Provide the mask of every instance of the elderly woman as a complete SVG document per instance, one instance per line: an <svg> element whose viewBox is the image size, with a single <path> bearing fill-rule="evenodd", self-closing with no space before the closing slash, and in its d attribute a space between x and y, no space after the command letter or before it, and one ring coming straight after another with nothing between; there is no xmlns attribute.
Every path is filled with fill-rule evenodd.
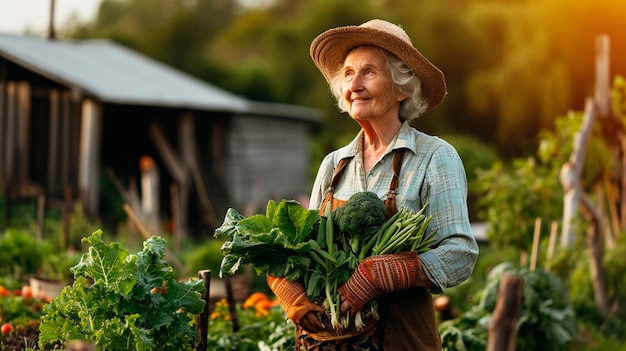
<svg viewBox="0 0 626 351"><path fill-rule="evenodd" d="M440 138L428 135L411 127L409 122L439 104L446 95L445 76L417 50L404 30L398 26L382 20L372 20L361 25L335 28L322 33L311 44L311 57L328 82L340 109L360 125L361 130L350 144L327 155L320 166L312 192L310 206L320 210L330 205L333 210L343 204L356 192L372 191L385 201L388 217L402 207L417 212L428 202L427 213L434 215L427 232L437 231L430 250L421 254L414 252L376 256L365 259L346 283L338 289L342 299L341 312L353 314L374 298L378 300L380 319L362 333L338 339L322 338L324 327L315 314L323 309L309 300L302 284L282 278L268 277L268 282L289 317L298 328L296 350L382 350L433 351L441 349L431 294L462 283L471 275L478 255L478 247L470 228L466 199L467 183L463 165L455 149Z"/></svg>

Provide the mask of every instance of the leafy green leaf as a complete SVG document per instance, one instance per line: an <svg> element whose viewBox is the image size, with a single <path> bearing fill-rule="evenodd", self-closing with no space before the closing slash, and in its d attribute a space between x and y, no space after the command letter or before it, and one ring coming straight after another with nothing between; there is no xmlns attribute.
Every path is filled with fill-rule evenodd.
<svg viewBox="0 0 626 351"><path fill-rule="evenodd" d="M203 281L176 282L172 269L164 259L166 246L165 239L155 236L145 241L142 250L135 255L130 254L117 243L105 244L101 237L102 231L97 231L83 241L92 245L81 258L81 262L72 268L76 278L73 285L64 289L60 296L44 306L44 313L40 327L40 346L63 345L66 341L77 339L93 342L100 350L162 350L167 351L192 350L199 338L193 325L192 315L200 313L206 302L200 298L204 288ZM152 288L162 287L164 283L167 289L151 292Z"/></svg>

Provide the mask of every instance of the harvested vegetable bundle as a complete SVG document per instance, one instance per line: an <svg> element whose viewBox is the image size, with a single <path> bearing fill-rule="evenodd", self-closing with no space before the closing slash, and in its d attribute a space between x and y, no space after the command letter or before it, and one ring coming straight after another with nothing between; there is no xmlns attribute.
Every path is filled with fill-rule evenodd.
<svg viewBox="0 0 626 351"><path fill-rule="evenodd" d="M265 215L255 215L246 218L233 209L228 210L224 223L215 232L216 237L227 237L228 241L221 247L224 255L219 276L236 274L242 264L252 264L258 273L265 272L278 277L285 277L291 280L302 279L310 300L323 306L325 310L320 319L328 318L333 329L339 334L351 324L359 331L365 327L363 319L378 319L376 301L369 302L363 310L358 312L353 323L346 316L340 320L339 312L340 298L337 289L347 281L362 260L370 256L410 251L425 252L432 240L423 238L432 216L423 215L426 206L416 214L401 210L385 222L385 205L375 194L370 192L360 192L353 195L345 205L331 212L329 205L322 216L318 211L305 209L296 201L283 200L277 204L270 199Z"/></svg>
<svg viewBox="0 0 626 351"><path fill-rule="evenodd" d="M373 192L358 192L351 196L347 202L332 213L327 209L320 223L332 223L336 225L327 225L324 231L318 231L317 245L311 242L312 254L315 266L309 279L305 281L309 297L314 301L322 299L333 329L340 331L351 324L347 316L339 321L339 309L341 298L337 289L347 281L362 260L371 256L411 251L424 252L428 250L428 246L433 240L424 238L425 231L433 216L424 216L425 206L415 215L404 209L399 211L389 220L385 221L385 204ZM354 325L358 332L365 327L364 319L378 319L377 306L376 301L370 301L355 317ZM320 293L320 284L324 287L324 291ZM338 249L340 243L343 250ZM327 254L322 255L324 249Z"/></svg>

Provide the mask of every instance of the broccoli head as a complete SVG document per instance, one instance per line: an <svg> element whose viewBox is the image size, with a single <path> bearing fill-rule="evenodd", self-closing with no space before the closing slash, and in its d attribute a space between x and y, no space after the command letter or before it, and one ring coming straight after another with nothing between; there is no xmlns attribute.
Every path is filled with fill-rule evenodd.
<svg viewBox="0 0 626 351"><path fill-rule="evenodd" d="M349 234L352 236L371 236L386 222L386 210L384 202L373 192L366 191L364 192L358 192L352 195L345 204L334 211L332 217L335 224L341 232Z"/></svg>

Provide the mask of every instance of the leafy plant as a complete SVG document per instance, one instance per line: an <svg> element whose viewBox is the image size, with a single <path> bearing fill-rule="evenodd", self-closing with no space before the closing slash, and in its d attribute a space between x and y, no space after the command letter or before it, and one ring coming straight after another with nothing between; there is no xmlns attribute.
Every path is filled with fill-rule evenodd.
<svg viewBox="0 0 626 351"><path fill-rule="evenodd" d="M8 228L0 238L0 272L18 277L24 274L35 274L41 266L43 262L43 255L33 233L26 230L12 228Z"/></svg>
<svg viewBox="0 0 626 351"><path fill-rule="evenodd" d="M558 170L548 167L542 162L535 158L515 159L511 166L507 167L501 162L494 164L491 169L478 172L478 182L484 195L478 202L484 211L484 216L488 225L487 234L490 244L502 248L508 246L530 249L533 237L534 226L536 218L543 218L542 227L544 232L548 232L550 219L560 218L562 214L563 191L558 179Z"/></svg>
<svg viewBox="0 0 626 351"><path fill-rule="evenodd" d="M518 267L508 262L504 262L493 268L489 275L486 287L481 293L479 304L473 307L456 319L444 322L439 327L444 351L486 350L487 328L491 319L496 303L500 281L504 274L509 273L521 276L524 281L522 294L523 298L518 324L517 349L522 350L551 351L562 350L573 342L576 331L576 321L574 312L566 298L566 293L560 279L552 273L542 270L531 271L524 267Z"/></svg>
<svg viewBox="0 0 626 351"><path fill-rule="evenodd" d="M117 243L106 244L102 239L102 231L98 230L89 237L83 238L83 242L91 245L88 252L83 254L79 263L71 269L75 277L74 284L64 289L61 295L44 307L39 340L41 347L60 344L74 340L84 340L94 343L98 350L192 350L199 337L193 325L192 314L198 314L203 310L205 303L200 296L204 286L201 281L180 282L175 280L172 268L164 259L166 242L162 237L154 236L144 242L142 252L131 254Z"/></svg>
<svg viewBox="0 0 626 351"><path fill-rule="evenodd" d="M37 273L37 277L46 279L71 283L73 276L71 269L74 266L79 263L81 255L73 250L54 250L51 245L41 245L44 254L41 266Z"/></svg>
<svg viewBox="0 0 626 351"><path fill-rule="evenodd" d="M185 264L189 272L197 272L201 270L209 269L212 273L212 275L219 272L221 263L223 256L221 252L221 248L225 241L212 238L196 245L194 249L190 250L185 257Z"/></svg>
<svg viewBox="0 0 626 351"><path fill-rule="evenodd" d="M306 210L296 201L281 200L278 204L271 199L267 206L266 214L261 214L245 217L234 209L228 209L223 224L216 231L214 237L222 239L228 239L222 247L223 257L219 276L235 274L244 264L252 264L258 274L268 272L274 276L285 277L292 280L300 279L306 272L312 259L302 254L310 250L309 240L312 236L312 229L318 218L318 212L313 210Z"/></svg>

